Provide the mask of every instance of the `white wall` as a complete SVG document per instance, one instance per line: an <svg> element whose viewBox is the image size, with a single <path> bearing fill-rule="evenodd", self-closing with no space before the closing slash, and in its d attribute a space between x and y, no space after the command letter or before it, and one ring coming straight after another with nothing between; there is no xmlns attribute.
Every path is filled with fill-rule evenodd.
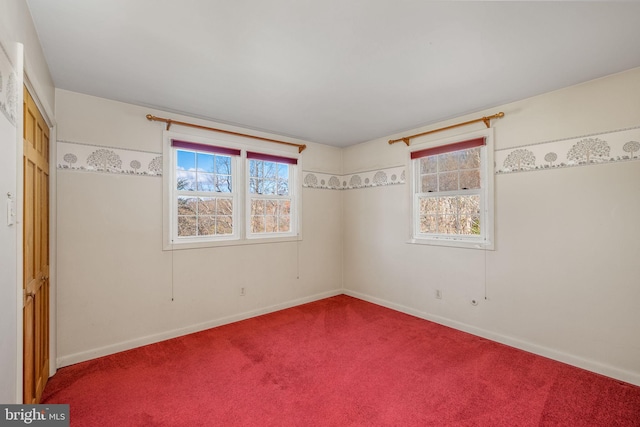
<svg viewBox="0 0 640 427"><path fill-rule="evenodd" d="M640 385L640 312L637 308L640 291L640 163L636 161L495 175L496 251L487 251L408 244L410 198L407 185L377 187L346 191L344 199L344 285L347 293L357 296L630 382ZM504 111L505 117L494 122L496 150L640 126L640 68L630 71L412 131L348 148L343 155L345 173L407 164L408 150L403 143L389 146L387 140ZM482 128L480 124L423 137L430 141ZM443 299L435 299L435 289L442 289ZM470 299L480 300L479 306L471 306Z"/></svg>
<svg viewBox="0 0 640 427"><path fill-rule="evenodd" d="M19 112L14 131L16 138L8 137L8 133L2 132L0 143L0 191L1 199L0 236L0 403L21 403L21 380L22 376L21 361L21 314L18 306L21 299L18 291L21 287L21 267L22 227L21 222L7 227L6 214L6 196L10 191L15 197L17 219L20 221L22 201L22 148L21 139L22 131L21 110ZM10 55L14 55L16 42L22 44L24 59L24 71L27 75L44 110L52 114L54 103L54 93L53 84L25 0L3 0L0 4L0 39ZM15 69L20 74L23 68L23 58L12 58ZM19 90L19 110L22 109L22 89L20 85ZM21 75L18 82L22 82Z"/></svg>
<svg viewBox="0 0 640 427"><path fill-rule="evenodd" d="M303 193L302 241L294 242L169 251L162 251L162 177L87 172L65 169L57 169L58 235L58 361L61 366L311 300L341 293L341 207L342 194L336 192L304 188ZM99 146L162 153L164 123L150 122L144 118L149 114L255 134L248 131L62 90L56 90L58 140ZM303 152L302 167L339 174L341 165L341 149L305 142L309 147ZM225 139L224 135L172 126L175 131ZM240 287L246 288L246 296L240 296ZM276 135L262 135L277 139Z"/></svg>

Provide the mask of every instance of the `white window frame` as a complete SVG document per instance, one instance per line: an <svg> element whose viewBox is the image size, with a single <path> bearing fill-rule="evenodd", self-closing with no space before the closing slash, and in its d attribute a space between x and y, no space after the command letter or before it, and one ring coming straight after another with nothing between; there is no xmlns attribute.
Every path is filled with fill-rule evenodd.
<svg viewBox="0 0 640 427"><path fill-rule="evenodd" d="M276 149L250 139L238 136L226 136L218 139L196 134L187 134L163 130L163 250L185 249L294 241L302 240L301 225L301 172L302 174L301 157L296 151ZM234 201L233 216L234 232L230 235L219 235L188 237L177 237L177 207L178 191L176 187L176 174L177 150L185 149L171 147L172 138L199 144L216 146L240 150L240 156L232 156L232 193L218 193L214 196L233 197ZM247 151L260 152L268 155L293 158L297 159L297 165L289 165L289 189L291 201L291 222L290 233L250 233L250 223L249 184ZM211 196L211 193L202 193L203 197ZM199 196L199 192L194 191L192 196Z"/></svg>
<svg viewBox="0 0 640 427"><path fill-rule="evenodd" d="M249 163L251 159L245 157L245 185L246 191L245 204L245 226L247 239L268 239L278 237L293 237L297 235L298 207L296 202L298 193L297 188L297 182L299 181L296 176L296 172L299 168L298 165L289 164L288 189L288 195L282 196L275 194L269 194L263 195L250 193L250 187L249 182L250 178L250 171ZM251 203L252 199L261 199L290 200L290 231L285 232L255 233L251 231L252 216ZM265 150L262 150L263 153L268 154Z"/></svg>
<svg viewBox="0 0 640 427"><path fill-rule="evenodd" d="M481 149L481 166L480 170L481 188L477 190L463 190L436 193L441 196L458 195L462 191L467 195L480 194L480 224L482 232L481 236L466 235L429 234L420 232L420 208L419 199L421 186L419 159L409 159L407 170L411 171L411 176L409 189L412 203L411 213L411 237L408 243L490 250L495 250L494 225L494 160L493 129L486 129L439 140L411 145L409 155L413 152L455 143L481 137L485 137L485 144Z"/></svg>

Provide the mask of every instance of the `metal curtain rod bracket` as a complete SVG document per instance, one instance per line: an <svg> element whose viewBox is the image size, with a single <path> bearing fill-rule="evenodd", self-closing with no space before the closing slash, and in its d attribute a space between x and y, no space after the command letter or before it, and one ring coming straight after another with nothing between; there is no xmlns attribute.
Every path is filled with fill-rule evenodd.
<svg viewBox="0 0 640 427"><path fill-rule="evenodd" d="M154 116L147 113L146 118L150 121L158 121L167 123L166 130L168 131L172 125L177 125L189 127L222 133L244 137L265 141L275 143L297 147L300 154L308 147L304 144L299 144L283 141L252 135L215 128L200 125L191 123L185 122L164 118Z"/></svg>
<svg viewBox="0 0 640 427"><path fill-rule="evenodd" d="M487 128L490 128L490 120L504 117L504 112L499 112L499 113L477 119L464 122L440 128L416 134L409 136L387 141L390 145L399 142L404 142L408 147L410 144L410 140L417 137L450 129L467 125L483 121Z"/></svg>

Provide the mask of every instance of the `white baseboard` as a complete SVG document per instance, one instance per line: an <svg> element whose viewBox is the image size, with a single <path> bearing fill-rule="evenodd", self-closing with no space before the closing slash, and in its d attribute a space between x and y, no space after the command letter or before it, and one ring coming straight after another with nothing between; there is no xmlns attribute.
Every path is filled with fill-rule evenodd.
<svg viewBox="0 0 640 427"><path fill-rule="evenodd" d="M355 291L344 289L343 293L350 296L427 320L497 342L538 355L577 367L635 385L640 386L640 373L628 371L570 354L505 335L483 329L467 324L431 314Z"/></svg>
<svg viewBox="0 0 640 427"><path fill-rule="evenodd" d="M342 288L335 290L321 293L250 311L241 313L231 316L211 320L206 322L143 337L64 356L58 357L56 360L57 367L60 368L104 356L159 342L208 329L232 323L265 314L289 308L334 296L343 294Z"/></svg>

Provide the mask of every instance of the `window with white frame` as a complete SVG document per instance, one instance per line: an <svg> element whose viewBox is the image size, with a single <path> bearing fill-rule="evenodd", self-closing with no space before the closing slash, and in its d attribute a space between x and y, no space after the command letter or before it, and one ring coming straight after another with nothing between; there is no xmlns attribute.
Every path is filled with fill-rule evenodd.
<svg viewBox="0 0 640 427"><path fill-rule="evenodd" d="M491 249L493 245L493 185L490 167L493 161L488 143L491 142L490 133L484 132L487 134L458 140L448 140L432 146L411 152L413 176L413 242L420 243Z"/></svg>
<svg viewBox="0 0 640 427"><path fill-rule="evenodd" d="M222 146L171 138L168 146L170 171L165 176L165 190L167 195L168 223L170 231L165 234L167 244L197 247L221 244L242 244L256 239L280 241L298 237L299 193L298 158L254 151L255 147L236 144Z"/></svg>
<svg viewBox="0 0 640 427"><path fill-rule="evenodd" d="M267 155L248 151L247 155L249 175L249 224L248 228L250 237L257 237L271 233L284 234L290 233L292 229L291 218L292 194L289 184L292 180L292 166L296 164L296 159Z"/></svg>
<svg viewBox="0 0 640 427"><path fill-rule="evenodd" d="M175 163L174 181L175 199L173 209L175 240L191 241L218 237L233 238L237 236L235 224L238 194L236 189L237 159L241 154L241 150L195 143L173 139L172 146Z"/></svg>

